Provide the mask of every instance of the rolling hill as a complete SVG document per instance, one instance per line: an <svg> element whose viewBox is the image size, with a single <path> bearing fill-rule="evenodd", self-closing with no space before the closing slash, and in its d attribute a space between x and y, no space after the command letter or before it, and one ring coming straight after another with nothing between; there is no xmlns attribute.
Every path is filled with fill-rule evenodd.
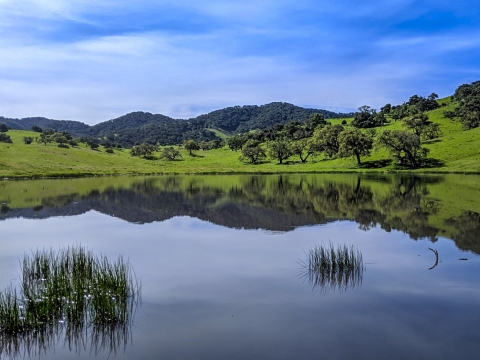
<svg viewBox="0 0 480 360"><path fill-rule="evenodd" d="M218 110L186 120L180 119L174 119L164 115L141 112L134 112L91 126L78 121L56 120L38 117L15 119L0 117L0 122L15 130L30 130L35 125L44 128L49 128L68 132L77 137L90 137L106 139L116 142L125 147L130 147L136 144L147 142L154 144L169 145L177 144L187 139L202 140L210 140L219 138L217 134L231 134L247 132L256 129L264 129L279 123L284 124L293 120L305 121L314 113L321 113L327 118L339 118L351 116L353 114L341 114L319 109L308 109L281 102L276 102L259 106L254 105L230 107Z"/></svg>

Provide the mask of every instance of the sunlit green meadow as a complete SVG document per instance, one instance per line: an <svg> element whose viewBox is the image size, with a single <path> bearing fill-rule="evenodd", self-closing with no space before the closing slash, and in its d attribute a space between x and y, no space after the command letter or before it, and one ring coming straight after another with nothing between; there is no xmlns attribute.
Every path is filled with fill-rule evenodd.
<svg viewBox="0 0 480 360"><path fill-rule="evenodd" d="M318 155L303 165L298 157L292 156L282 166L275 160L267 160L258 165L245 164L239 160L240 152L232 151L226 147L221 149L205 151L196 151L191 155L183 149L179 149L184 159L176 161L159 160L160 152L155 153L151 159L147 159L131 156L128 149L115 150L113 154L106 153L103 147L93 150L83 144L67 149L59 148L54 144L45 145L34 142L29 145L24 144L23 137L28 136L36 137L37 133L25 131L9 131L13 144L0 143L0 178L71 177L103 175L171 174L250 173L356 172L371 172L412 171L407 169L398 169L389 159L389 155L385 149L375 149L370 156L362 158L363 164L358 165L354 159L328 159ZM441 138L425 142L425 146L430 149L429 159L435 160L431 166L413 170L422 173L448 172L465 173L480 173L480 150L479 146L480 128L464 131L459 123L443 117L444 110L453 110L454 106L447 98L440 101L448 104L429 113L429 120L440 123L443 134ZM389 129L402 129L402 122L393 122L381 128L377 128L377 133ZM333 124L341 123L343 119L330 120Z"/></svg>

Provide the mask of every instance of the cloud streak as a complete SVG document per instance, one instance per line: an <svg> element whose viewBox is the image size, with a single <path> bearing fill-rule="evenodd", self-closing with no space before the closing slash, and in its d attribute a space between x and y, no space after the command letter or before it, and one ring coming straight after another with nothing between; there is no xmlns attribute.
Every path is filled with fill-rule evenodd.
<svg viewBox="0 0 480 360"><path fill-rule="evenodd" d="M42 116L83 121L92 124L138 110L185 118L226 106L284 101L299 105L341 111L351 111L364 104L379 107L388 102L399 103L415 93L426 95L434 91L443 96L450 95L459 84L476 80L479 49L478 11L465 12L461 7L447 1L421 3L400 1L366 1L360 6L352 1L328 2L319 6L317 2L269 1L226 2L222 1L149 1L138 4L126 1L38 1L18 2L0 0L0 115L11 117ZM442 21L436 27L433 19L437 14Z"/></svg>

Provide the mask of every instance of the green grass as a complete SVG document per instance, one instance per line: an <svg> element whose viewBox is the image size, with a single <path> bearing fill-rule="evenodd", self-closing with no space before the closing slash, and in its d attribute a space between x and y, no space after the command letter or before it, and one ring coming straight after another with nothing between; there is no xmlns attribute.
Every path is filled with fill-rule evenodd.
<svg viewBox="0 0 480 360"><path fill-rule="evenodd" d="M211 128L206 129L209 130L215 133L216 136L223 140L227 140L231 135L227 133L221 131L217 129Z"/></svg>
<svg viewBox="0 0 480 360"><path fill-rule="evenodd" d="M335 247L331 242L328 246L323 244L315 247L311 249L306 253L307 259L298 261L304 270L300 277L305 278L313 288L318 288L324 292L337 289L344 291L350 288L354 288L361 285L363 277L364 267L362 255L360 251L352 246L342 245Z"/></svg>
<svg viewBox="0 0 480 360"><path fill-rule="evenodd" d="M124 331L131 323L133 310L140 292L140 285L134 278L131 266L120 257L116 262L111 262L104 256L97 257L79 245L57 251L49 250L38 251L25 256L22 265L22 282L20 291L10 287L0 293L0 336L3 342L9 344L8 348L17 347L25 340L30 341L40 335L47 338L64 328L67 336L79 335L88 331L97 332L113 335L119 330Z"/></svg>
<svg viewBox="0 0 480 360"><path fill-rule="evenodd" d="M207 151L196 151L191 157L186 150L180 149L183 160L170 162L165 160L159 160L160 153L156 153L151 160L130 156L128 149L117 150L112 154L107 154L102 146L97 152L82 145L64 150L52 144L46 145L35 143L26 146L22 140L24 136L37 136L39 134L25 131L9 131L13 144L0 143L0 178L71 177L102 175L141 174L170 174L174 173L191 174L226 173L284 173L349 172L376 172L409 171L396 168L389 159L389 153L384 149L375 149L371 156L362 158L363 164L358 165L354 159L325 159L321 156L309 160L306 164L302 164L298 157L293 156L280 166L275 160L269 160L257 165L245 164L238 160L240 153L232 151L226 148ZM480 152L479 148L480 128L465 131L459 122L455 122L443 117L443 112L455 108L448 97L439 101L447 105L428 113L431 121L440 123L443 136L439 139L426 142L425 146L430 149L429 157L433 166L412 170L421 173L480 173ZM380 132L389 129L402 129L401 122L393 122L376 130ZM342 119L329 120L333 124L341 123ZM222 133L222 137L228 136Z"/></svg>

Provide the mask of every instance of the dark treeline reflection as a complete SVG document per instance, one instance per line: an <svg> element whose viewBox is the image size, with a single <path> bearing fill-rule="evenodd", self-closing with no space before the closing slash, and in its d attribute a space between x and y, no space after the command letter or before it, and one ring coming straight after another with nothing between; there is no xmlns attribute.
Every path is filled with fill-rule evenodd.
<svg viewBox="0 0 480 360"><path fill-rule="evenodd" d="M470 250L480 254L480 214L461 205L455 206L456 212L449 213L450 205L458 198L444 198L440 190L446 180L444 176L384 175L356 175L337 177L330 175L254 175L236 177L234 182L229 176L195 177L171 176L133 179L128 187L105 187L101 191L93 189L82 195L75 192L67 194L40 198L41 203L29 208L10 208L8 203L3 204L0 219L16 217L37 218L74 215L93 210L135 223L145 223L164 220L177 216L190 216L232 228L263 229L274 231L288 231L300 226L322 224L338 220L354 220L363 231L378 226L388 232L394 230L402 231L415 240L426 238L435 243L439 235L452 238L460 249ZM447 208L443 209L446 199L451 203ZM431 189L436 189L435 196L431 195Z"/></svg>

